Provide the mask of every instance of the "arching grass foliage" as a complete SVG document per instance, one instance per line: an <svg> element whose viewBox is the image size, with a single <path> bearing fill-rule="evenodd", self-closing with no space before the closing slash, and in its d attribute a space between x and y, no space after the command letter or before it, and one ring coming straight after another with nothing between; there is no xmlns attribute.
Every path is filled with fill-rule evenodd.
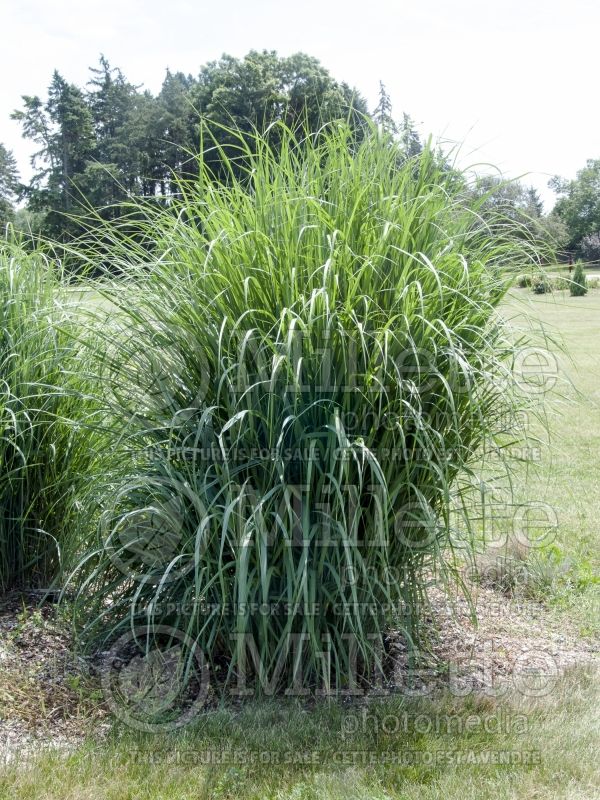
<svg viewBox="0 0 600 800"><path fill-rule="evenodd" d="M93 460L91 441L83 432L89 421L90 397L82 390L86 380L82 373L67 293L61 288L59 268L50 251L41 247L35 250L28 249L11 237L0 242L0 592L17 587L48 587L72 567L71 559L80 547L77 501L84 477Z"/></svg>
<svg viewBox="0 0 600 800"><path fill-rule="evenodd" d="M232 169L228 182L216 183L202 162L199 181L164 211L148 212L137 239L119 237L117 229L103 260L123 277L101 289L115 309L112 327L91 343L106 404L118 425L129 460L112 476L96 546L81 565L79 607L85 635L96 642L149 630L182 632L189 667L194 647L200 647L215 676L232 684L257 680L264 687L342 689L383 667L386 627L394 621L413 642L418 628L418 609L427 573L448 569L447 549L468 544L467 488L485 442L500 443L514 404L510 375L511 348L496 310L508 286L506 271L528 257L521 233L505 218L485 218L463 182L430 149L407 161L398 146L374 132L357 145L342 124L299 142L285 128L279 132L277 153L260 137L249 151L240 138L241 172ZM458 536L456 522L462 514L467 535Z"/></svg>

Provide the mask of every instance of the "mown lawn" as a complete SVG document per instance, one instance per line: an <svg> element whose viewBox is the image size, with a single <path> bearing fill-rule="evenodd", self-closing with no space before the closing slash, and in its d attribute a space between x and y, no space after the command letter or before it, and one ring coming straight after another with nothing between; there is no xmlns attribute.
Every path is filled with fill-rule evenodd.
<svg viewBox="0 0 600 800"><path fill-rule="evenodd" d="M527 290L515 290L509 309L516 323L523 327L541 321L548 340L546 346L556 362L549 361L547 368L546 419L547 431L533 423L543 442L535 454L534 462L516 485L516 501L541 501L555 509L557 526L553 540L534 555L532 590L558 612L566 612L583 635L600 633L600 484L598 469L600 446L600 291L592 290L585 297L572 298L567 290L537 297ZM556 368L556 382L552 374Z"/></svg>
<svg viewBox="0 0 600 800"><path fill-rule="evenodd" d="M370 703L368 710L322 705L308 712L290 703L264 703L235 714L227 710L209 714L183 734L149 735L115 732L103 746L88 745L67 757L56 754L41 756L32 766L13 764L0 775L0 796L16 798L107 799L276 798L455 798L466 800L529 798L596 798L598 786L598 675L579 669L567 675L548 697L526 701L516 695L498 702L481 696L462 699L439 696L434 702L396 697Z"/></svg>

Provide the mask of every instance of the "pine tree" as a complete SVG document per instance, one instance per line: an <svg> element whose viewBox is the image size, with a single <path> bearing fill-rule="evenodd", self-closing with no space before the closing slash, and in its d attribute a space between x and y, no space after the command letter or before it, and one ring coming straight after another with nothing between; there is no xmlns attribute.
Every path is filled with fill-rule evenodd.
<svg viewBox="0 0 600 800"><path fill-rule="evenodd" d="M18 187L18 173L15 159L12 153L0 142L0 229L3 229L7 222L12 221L14 217L14 200L16 196Z"/></svg>
<svg viewBox="0 0 600 800"><path fill-rule="evenodd" d="M420 138L413 121L408 114L403 113L403 118L399 131L402 144L407 157L410 158L418 155L422 152L423 148Z"/></svg>
<svg viewBox="0 0 600 800"><path fill-rule="evenodd" d="M90 69L92 76L88 83L87 101L91 112L96 144L96 158L99 163L106 165L107 173L113 173L118 176L118 181L111 184L112 190L105 200L105 204L117 203L129 194L139 193L141 187L138 173L139 154L135 149L135 137L132 141L132 118L135 114L139 87L128 82L120 69L111 67L107 59L102 54L99 67Z"/></svg>
<svg viewBox="0 0 600 800"><path fill-rule="evenodd" d="M53 133L49 140L49 144L54 168L49 177L49 188L56 191L60 198L60 205L64 211L70 212L78 199L74 190L77 176L84 172L88 161L92 155L94 147L90 113L85 101L83 92L75 85L67 83L61 75L55 71L48 93L46 108L49 120L53 127Z"/></svg>
<svg viewBox="0 0 600 800"><path fill-rule="evenodd" d="M67 83L61 75L55 71L48 92L48 98L45 104L36 96L23 96L24 108L13 113L12 117L22 123L24 136L40 144L40 150L33 155L32 164L37 171L23 193L27 197L30 211L43 213L43 233L60 238L67 238L76 231L77 225L65 215L75 213L82 200L82 196L78 181L93 154L93 135L90 115L83 92L75 85Z"/></svg>
<svg viewBox="0 0 600 800"><path fill-rule="evenodd" d="M398 132L398 128L392 116L392 106L390 97L383 82L380 80L379 99L378 104L374 110L373 114L373 118L383 133L389 135L396 135Z"/></svg>
<svg viewBox="0 0 600 800"><path fill-rule="evenodd" d="M197 151L199 146L198 125L199 110L195 109L191 96L196 83L191 75L185 75L180 72L172 73L168 69L157 99L157 115L158 137L162 144L161 175L157 191L162 195L178 193L177 182L185 178L193 178L196 173L196 162L191 154Z"/></svg>

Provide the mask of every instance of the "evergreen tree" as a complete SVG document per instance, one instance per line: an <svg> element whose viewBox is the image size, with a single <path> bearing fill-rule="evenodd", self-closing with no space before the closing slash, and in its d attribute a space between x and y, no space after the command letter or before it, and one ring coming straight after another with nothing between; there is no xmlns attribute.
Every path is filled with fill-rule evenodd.
<svg viewBox="0 0 600 800"><path fill-rule="evenodd" d="M403 118L399 130L400 139L403 145L406 155L410 158L418 155L422 152L423 148L420 138L413 121L408 114L403 113Z"/></svg>
<svg viewBox="0 0 600 800"><path fill-rule="evenodd" d="M17 193L18 185L18 174L16 162L12 153L0 142L0 229L3 229L6 223L14 219L14 200Z"/></svg>
<svg viewBox="0 0 600 800"><path fill-rule="evenodd" d="M97 161L105 166L107 173L118 176L118 181L112 183L112 192L105 199L105 204L114 204L139 191L140 187L138 167L140 154L136 151L135 135L132 141L132 119L139 101L138 88L127 81L120 69L111 67L107 59L101 54L98 68L90 68L92 76L88 83L88 91L87 98L92 117L92 121L95 138L95 151Z"/></svg>
<svg viewBox="0 0 600 800"><path fill-rule="evenodd" d="M54 167L49 176L49 189L55 192L59 198L59 209L69 213L73 208L73 203L78 201L73 190L76 185L76 178L84 172L88 161L93 154L94 146L89 108L86 105L83 93L79 88L66 82L59 73L55 71L48 93L46 108L53 132L49 140L49 146Z"/></svg>
<svg viewBox="0 0 600 800"><path fill-rule="evenodd" d="M67 216L75 212L83 200L81 188L78 184L78 179L85 170L88 160L93 154L93 139L90 114L83 91L68 82L55 70L48 91L48 98L45 104L37 97L23 96L24 108L11 115L22 123L24 135L40 145L40 149L32 158L32 164L37 170L28 186L23 191L32 211L44 213L43 233L60 238L67 238L76 231L77 225Z"/></svg>
<svg viewBox="0 0 600 800"><path fill-rule="evenodd" d="M117 162L123 157L122 150L124 144L120 139L119 135L128 118L138 88L128 82L120 69L111 67L107 59L102 55L98 67L90 68L92 76L88 82L88 103L91 111L95 135L98 160L104 163Z"/></svg>
<svg viewBox="0 0 600 800"><path fill-rule="evenodd" d="M158 188L161 195L177 193L177 182L185 178L193 178L196 173L196 162L192 154L199 150L198 122L199 111L193 106L192 91L196 81L189 75L185 76L182 72L171 73L168 69L157 100L157 138L161 140L162 154L162 166Z"/></svg>
<svg viewBox="0 0 600 800"><path fill-rule="evenodd" d="M379 98L378 104L373 113L373 118L381 130L385 134L394 135L398 133L398 127L395 122L392 115L392 106L390 97L383 82L380 81Z"/></svg>

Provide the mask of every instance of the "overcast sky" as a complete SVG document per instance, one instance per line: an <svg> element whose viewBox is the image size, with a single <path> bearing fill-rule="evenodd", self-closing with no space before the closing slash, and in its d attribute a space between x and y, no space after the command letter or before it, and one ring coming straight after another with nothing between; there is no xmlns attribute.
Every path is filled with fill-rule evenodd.
<svg viewBox="0 0 600 800"><path fill-rule="evenodd" d="M335 77L358 87L373 108L381 78L392 97L395 116L408 111L423 132L462 143L462 163L491 162L512 177L530 172L527 181L540 189L548 208L554 197L545 185L552 174L572 177L588 158L600 158L600 103L598 99L598 35L600 31L600 3L596 0L433 0L309 0L290 2L283 0L167 0L0 0L2 25L0 119L0 141L13 150L24 175L32 146L21 139L18 125L8 118L23 94L44 94L55 67L70 81L82 84L101 51L132 80L156 92L167 68L197 74L200 65L226 52L239 57L251 49L274 49L284 56L301 50L320 59Z"/></svg>

